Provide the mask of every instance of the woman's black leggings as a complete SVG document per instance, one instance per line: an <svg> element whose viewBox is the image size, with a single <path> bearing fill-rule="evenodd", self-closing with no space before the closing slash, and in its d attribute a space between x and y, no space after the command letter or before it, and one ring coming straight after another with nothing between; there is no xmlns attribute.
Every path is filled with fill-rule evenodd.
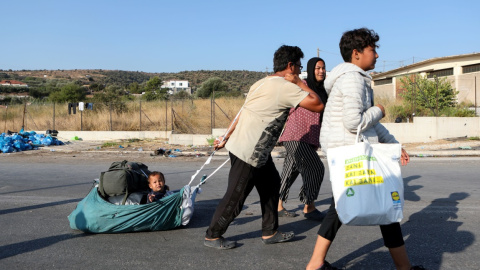
<svg viewBox="0 0 480 270"><path fill-rule="evenodd" d="M332 202L328 211L318 231L318 235L319 235L328 240L333 241L338 231L342 224L339 218L335 208L335 203L332 197ZM398 222L387 225L380 225L381 232L384 240L384 245L388 248L395 248L404 245L403 237L400 225Z"/></svg>

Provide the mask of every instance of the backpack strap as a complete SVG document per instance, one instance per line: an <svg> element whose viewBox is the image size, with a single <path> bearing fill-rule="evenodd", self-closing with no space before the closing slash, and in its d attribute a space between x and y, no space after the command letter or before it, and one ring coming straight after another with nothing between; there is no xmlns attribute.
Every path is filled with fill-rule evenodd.
<svg viewBox="0 0 480 270"><path fill-rule="evenodd" d="M128 188L127 187L123 200L122 201L122 205L125 205L127 197L129 196Z"/></svg>
<svg viewBox="0 0 480 270"><path fill-rule="evenodd" d="M103 184L103 180L105 172L101 172L101 175L100 176L98 189L103 197L105 198L107 197L104 190Z"/></svg>

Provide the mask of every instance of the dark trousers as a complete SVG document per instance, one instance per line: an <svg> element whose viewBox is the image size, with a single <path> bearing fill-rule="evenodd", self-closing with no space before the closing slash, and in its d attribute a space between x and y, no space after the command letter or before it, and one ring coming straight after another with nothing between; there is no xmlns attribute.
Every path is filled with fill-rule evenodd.
<svg viewBox="0 0 480 270"><path fill-rule="evenodd" d="M240 213L247 197L254 187L256 188L260 198L260 203L262 214L262 236L269 236L274 234L278 228L278 213L277 208L279 196L280 182L280 177L270 155L266 164L259 168L254 167L246 163L231 153L230 152L231 166L229 175L227 191L217 207L212 219L211 223L206 233L206 237L211 239L221 237L226 231L229 225Z"/></svg>
<svg viewBox="0 0 480 270"><path fill-rule="evenodd" d="M318 231L318 235L319 235L328 240L333 241L338 231L342 224L339 218L335 208L335 203L332 197L332 202L328 211ZM400 224L398 222L387 225L380 225L380 227L384 242L384 245L388 248L395 248L404 245L404 242Z"/></svg>

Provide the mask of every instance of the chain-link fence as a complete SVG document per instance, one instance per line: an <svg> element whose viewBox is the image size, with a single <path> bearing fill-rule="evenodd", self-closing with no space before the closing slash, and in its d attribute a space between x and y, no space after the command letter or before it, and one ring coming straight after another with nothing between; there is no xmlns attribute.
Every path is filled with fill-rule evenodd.
<svg viewBox="0 0 480 270"><path fill-rule="evenodd" d="M172 131L176 133L197 134L210 134L212 128L226 128L243 104L244 98L214 98L210 99L174 99L159 101L137 101L110 103L85 103L82 111L78 103L27 102L23 104L0 106L1 131L5 132L10 131L17 132L23 127L25 131L32 130L41 131L51 129L57 130L72 131L78 130L85 131Z"/></svg>

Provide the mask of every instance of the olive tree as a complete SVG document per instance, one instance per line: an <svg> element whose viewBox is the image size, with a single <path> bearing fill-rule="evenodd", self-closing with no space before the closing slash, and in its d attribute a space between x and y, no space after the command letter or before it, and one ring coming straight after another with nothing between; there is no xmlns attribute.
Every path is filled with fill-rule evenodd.
<svg viewBox="0 0 480 270"><path fill-rule="evenodd" d="M51 92L49 96L49 100L56 102L77 102L85 100L86 96L86 89L83 87L74 83L70 83L60 87L60 89L59 90Z"/></svg>
<svg viewBox="0 0 480 270"><path fill-rule="evenodd" d="M157 100L163 100L168 99L168 93L167 89L161 88L162 83L163 83L161 79L157 76L153 77L148 80L144 89L145 94L144 94L143 98L148 101Z"/></svg>
<svg viewBox="0 0 480 270"><path fill-rule="evenodd" d="M213 92L213 91L218 92L227 92L228 90L228 84L218 77L212 77L203 82L199 88L196 93L196 96L202 98L206 98L210 97Z"/></svg>

